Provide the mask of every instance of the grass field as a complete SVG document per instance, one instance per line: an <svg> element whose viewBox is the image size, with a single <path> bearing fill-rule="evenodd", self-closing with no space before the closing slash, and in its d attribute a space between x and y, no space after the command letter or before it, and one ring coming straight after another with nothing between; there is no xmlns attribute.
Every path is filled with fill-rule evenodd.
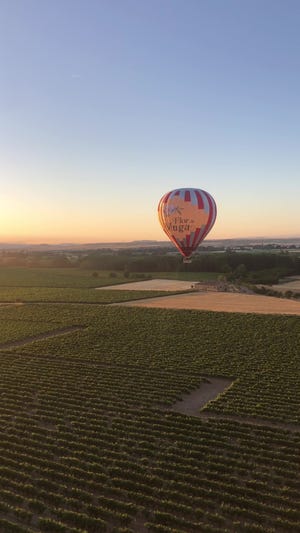
<svg viewBox="0 0 300 533"><path fill-rule="evenodd" d="M299 481L300 409L299 363L300 343L300 317L113 306L84 304L45 303L0 307L0 344L29 339L24 345L0 348L0 385L1 403L0 530L4 532L34 533L43 532L97 533L103 531L119 533L244 532L297 532L300 527ZM173 412L172 407L190 392L208 387L212 376L223 376L232 379L232 385L199 411L200 418ZM74 326L83 327L62 335L32 340L37 336ZM41 293L51 284L39 273L37 278L44 288L22 286ZM63 291L85 289L72 287L72 277Z"/></svg>
<svg viewBox="0 0 300 533"><path fill-rule="evenodd" d="M165 294L164 291L124 291L95 290L96 288L114 285L117 287L120 284L129 284L141 279L131 274L131 278L124 277L122 273L115 273L112 277L110 272L102 271L98 271L95 278L95 271L66 268L56 269L38 268L40 269L18 268L6 268L0 267L0 302L51 302L74 303L96 303L103 304L117 302L123 302L128 300L153 297ZM169 295L180 291L169 291Z"/></svg>
<svg viewBox="0 0 300 533"><path fill-rule="evenodd" d="M122 283L127 283L130 281L135 281L139 279L138 275L131 274L129 279L120 272L113 272L113 278L110 271L96 271L97 277L94 271L75 268L36 268L14 267L0 267L0 287L28 287L75 288L89 288ZM165 279L176 279L185 281L215 279L220 274L214 273L206 273L164 272L152 274L153 277Z"/></svg>
<svg viewBox="0 0 300 533"><path fill-rule="evenodd" d="M31 287L35 288L40 287L63 288L89 288L120 283L128 282L128 278L124 277L122 273L114 273L115 277L111 277L111 272L105 271L97 271L95 277L94 271L75 268L36 268L14 267L0 267L0 287Z"/></svg>

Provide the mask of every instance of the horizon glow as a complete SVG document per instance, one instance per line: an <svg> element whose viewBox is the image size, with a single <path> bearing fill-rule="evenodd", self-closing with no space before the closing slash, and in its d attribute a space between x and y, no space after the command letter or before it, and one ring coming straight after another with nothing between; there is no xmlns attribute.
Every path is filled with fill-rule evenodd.
<svg viewBox="0 0 300 533"><path fill-rule="evenodd" d="M3 0L0 27L0 111L2 119L0 129L0 242L41 243L129 242L135 240L166 240L158 221L157 205L164 193L178 187L194 187L206 190L215 198L218 210L217 220L207 239L275 237L300 237L300 151L300 73L298 67L300 59L300 4L295 0L284 3L269 0L223 1L173 0L146 2L127 0L112 2L91 0L88 5L81 0L45 3L30 0L25 4L16 0Z"/></svg>

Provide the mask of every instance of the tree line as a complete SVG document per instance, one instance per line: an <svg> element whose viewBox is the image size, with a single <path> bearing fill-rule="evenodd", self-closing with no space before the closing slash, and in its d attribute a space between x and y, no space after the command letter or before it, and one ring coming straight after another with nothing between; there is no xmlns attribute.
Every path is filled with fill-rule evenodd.
<svg viewBox="0 0 300 533"><path fill-rule="evenodd" d="M261 283L272 284L277 283L279 279L285 276L300 274L300 254L278 253L247 253L231 252L200 253L195 256L190 264L184 264L179 254L123 254L103 254L96 252L90 254L83 258L79 263L80 268L86 268L96 270L110 270L131 273L181 272L214 272L222 275L229 281L241 280L251 283Z"/></svg>
<svg viewBox="0 0 300 533"><path fill-rule="evenodd" d="M73 268L88 269L94 271L102 271L121 272L128 276L133 273L148 274L163 272L212 272L221 275L229 281L241 281L252 283L276 284L281 277L292 275L300 275L300 253L283 251L274 253L270 252L238 252L229 250L216 252L202 250L196 254L190 264L183 263L180 253L165 251L159 250L100 250L87 252L65 253L44 252L24 253L16 252L2 253L0 257L0 266L9 266L59 268Z"/></svg>

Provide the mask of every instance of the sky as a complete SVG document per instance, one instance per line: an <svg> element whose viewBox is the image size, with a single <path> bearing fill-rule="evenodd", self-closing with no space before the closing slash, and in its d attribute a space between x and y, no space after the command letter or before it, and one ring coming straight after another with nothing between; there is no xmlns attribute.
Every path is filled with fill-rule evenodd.
<svg viewBox="0 0 300 533"><path fill-rule="evenodd" d="M208 238L269 237L300 236L300 1L292 0L0 0L0 242L117 242L146 239L166 240L157 218L157 204L167 191L180 187L193 187L207 190L217 202L218 216Z"/></svg>

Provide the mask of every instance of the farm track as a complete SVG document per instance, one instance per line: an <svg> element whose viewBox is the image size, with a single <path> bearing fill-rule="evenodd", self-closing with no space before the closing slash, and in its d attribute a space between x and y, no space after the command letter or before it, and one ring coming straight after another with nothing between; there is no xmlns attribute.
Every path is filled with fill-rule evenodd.
<svg viewBox="0 0 300 533"><path fill-rule="evenodd" d="M56 329L49 332L43 333L33 336L28 337L15 341L8 342L0 344L0 350L2 350L20 346L24 346L29 343L39 340L62 335L70 333L70 332L79 330L86 329L87 326L75 325L72 326Z"/></svg>

